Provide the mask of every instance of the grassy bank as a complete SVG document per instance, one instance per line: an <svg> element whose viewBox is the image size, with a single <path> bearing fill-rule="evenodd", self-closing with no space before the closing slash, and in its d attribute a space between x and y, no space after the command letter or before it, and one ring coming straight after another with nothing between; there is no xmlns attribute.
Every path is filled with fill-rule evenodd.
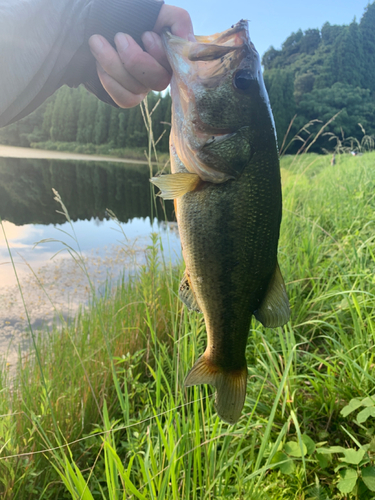
<svg viewBox="0 0 375 500"><path fill-rule="evenodd" d="M0 495L6 499L197 499L372 499L375 491L375 399L374 395L375 276L375 153L359 157L341 156L333 168L328 157L309 155L282 158L284 209L279 252L280 265L287 284L292 310L292 321L284 328L266 329L254 320L250 332L247 353L249 376L245 407L240 421L234 427L223 423L216 416L211 388L206 386L183 389L183 378L205 347L205 330L201 315L187 311L176 296L182 269L172 269L158 257L158 241L155 237L147 251L147 264L128 282L122 282L99 301L93 297L90 309L82 310L73 323L36 336L36 354L21 363L12 387L3 372L0 382Z"/></svg>

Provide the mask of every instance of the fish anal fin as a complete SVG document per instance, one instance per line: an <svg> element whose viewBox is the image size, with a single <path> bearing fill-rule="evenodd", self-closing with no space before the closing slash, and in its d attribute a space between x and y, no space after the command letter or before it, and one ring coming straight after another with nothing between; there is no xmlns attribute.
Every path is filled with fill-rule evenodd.
<svg viewBox="0 0 375 500"><path fill-rule="evenodd" d="M274 274L269 284L266 294L261 303L259 308L254 313L256 319L262 323L266 327L273 327L282 326L287 323L290 317L290 309L289 302L284 281L278 264L277 263Z"/></svg>
<svg viewBox="0 0 375 500"><path fill-rule="evenodd" d="M247 372L246 362L242 368L234 370L225 370L210 362L206 353L199 358L188 374L185 380L185 386L189 386L201 384L209 384L216 387L216 409L218 414L221 419L230 424L236 423L240 417L244 403L246 394Z"/></svg>
<svg viewBox="0 0 375 500"><path fill-rule="evenodd" d="M195 297L188 277L186 271L185 271L179 287L179 297L184 304L189 308L187 309L193 310L198 312L202 312Z"/></svg>
<svg viewBox="0 0 375 500"><path fill-rule="evenodd" d="M199 175L192 173L177 173L173 174L162 175L158 177L153 177L149 180L161 190L160 196L164 199L174 199L184 195L188 192L195 190L201 181Z"/></svg>

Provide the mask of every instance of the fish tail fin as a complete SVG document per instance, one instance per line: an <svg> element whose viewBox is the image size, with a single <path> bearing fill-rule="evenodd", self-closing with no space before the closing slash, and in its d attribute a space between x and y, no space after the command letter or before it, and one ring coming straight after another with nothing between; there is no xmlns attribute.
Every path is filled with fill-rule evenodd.
<svg viewBox="0 0 375 500"><path fill-rule="evenodd" d="M241 369L231 370L225 370L210 362L208 355L206 353L199 358L188 374L185 380L185 386L189 386L201 384L210 384L216 387L217 391L216 396L216 410L221 419L228 423L233 424L237 422L241 414L245 399L246 392L247 372L246 363Z"/></svg>

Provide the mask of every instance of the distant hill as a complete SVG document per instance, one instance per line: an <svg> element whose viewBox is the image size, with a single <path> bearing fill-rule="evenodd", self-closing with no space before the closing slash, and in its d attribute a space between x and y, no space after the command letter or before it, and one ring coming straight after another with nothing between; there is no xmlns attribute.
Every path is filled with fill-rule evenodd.
<svg viewBox="0 0 375 500"><path fill-rule="evenodd" d="M290 132L290 137L297 133L301 127L312 120L318 119L325 123L341 110L339 115L324 131L335 135L339 138L352 136L360 141L363 137L363 130L369 135L375 134L375 2L367 6L359 23L354 19L350 25L331 25L327 22L319 29L300 30L290 35L282 45L281 51L271 47L263 56L264 77L273 110L280 147L292 118L297 115ZM318 153L322 148L333 149L337 141L332 135L322 135L314 146ZM299 148L298 143L294 143L291 153ZM322 125L315 124L315 130ZM307 138L307 133L302 133Z"/></svg>

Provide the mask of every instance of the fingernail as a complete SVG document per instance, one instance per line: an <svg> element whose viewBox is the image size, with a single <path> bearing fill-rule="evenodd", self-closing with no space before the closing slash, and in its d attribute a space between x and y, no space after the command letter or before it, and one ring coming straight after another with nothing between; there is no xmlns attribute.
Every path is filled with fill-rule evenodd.
<svg viewBox="0 0 375 500"><path fill-rule="evenodd" d="M119 47L123 50L125 50L128 48L129 44L127 37L128 36L123 33L120 32L115 35L115 41L116 45L121 46Z"/></svg>
<svg viewBox="0 0 375 500"><path fill-rule="evenodd" d="M150 49L152 49L155 45L155 40L154 36L152 32L144 32L142 36L142 40L145 47L145 48Z"/></svg>
<svg viewBox="0 0 375 500"><path fill-rule="evenodd" d="M96 53L100 53L103 47L103 43L101 39L98 35L94 35L90 37L89 41L89 45L92 52L96 54Z"/></svg>

